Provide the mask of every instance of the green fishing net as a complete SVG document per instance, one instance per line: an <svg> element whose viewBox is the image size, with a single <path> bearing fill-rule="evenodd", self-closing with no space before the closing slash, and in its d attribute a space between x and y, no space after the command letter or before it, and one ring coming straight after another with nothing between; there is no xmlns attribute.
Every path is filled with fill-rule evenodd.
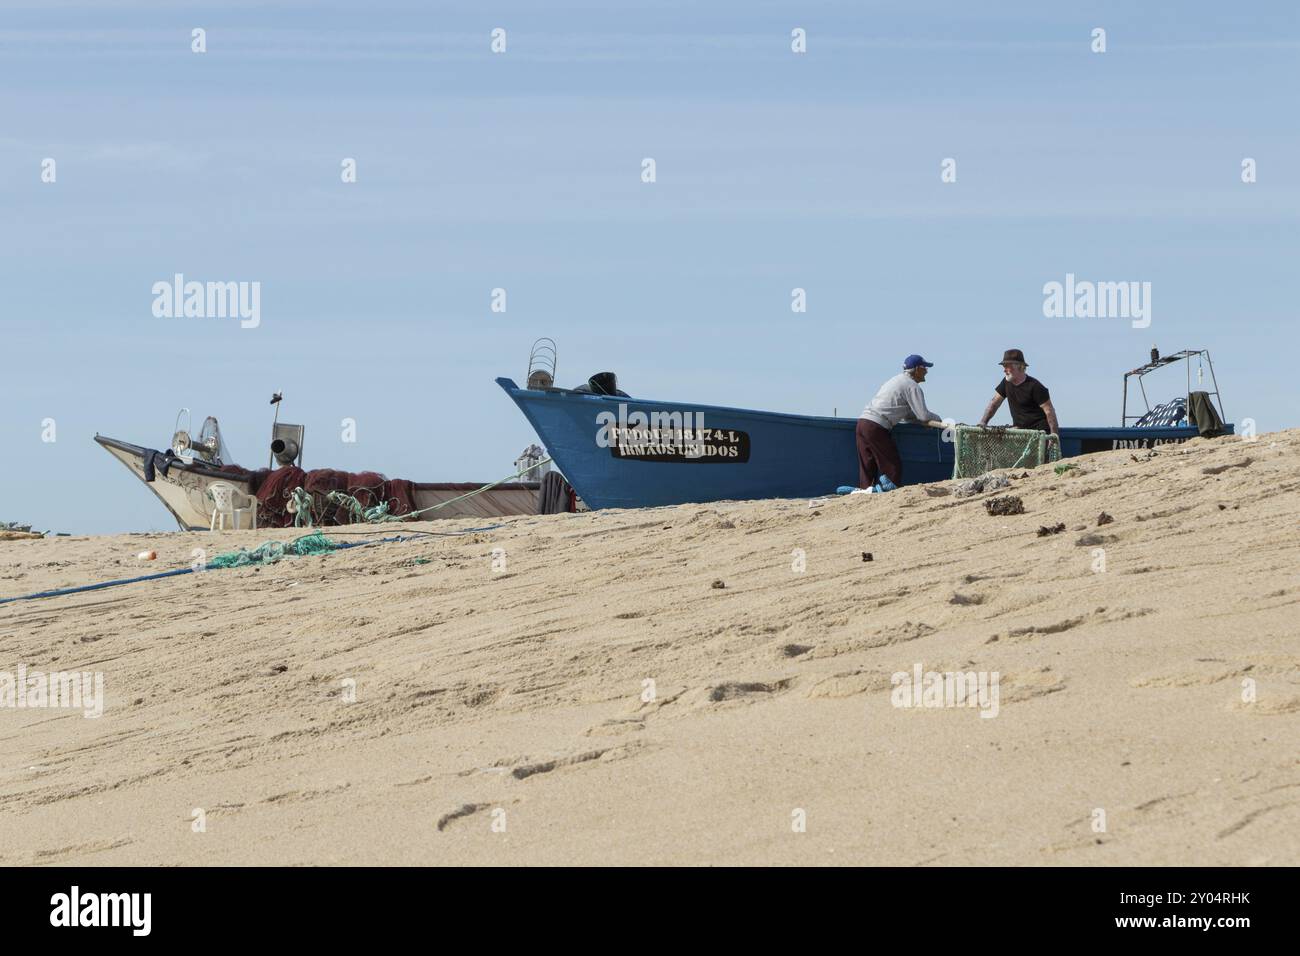
<svg viewBox="0 0 1300 956"><path fill-rule="evenodd" d="M996 469L1019 468L1030 468L1060 459L1059 437L1038 430L1003 427L986 427L959 425L955 427L954 478L974 478Z"/></svg>
<svg viewBox="0 0 1300 956"><path fill-rule="evenodd" d="M253 549L242 548L237 551L218 554L206 562L207 569L216 569L256 565L267 565L275 563L287 556L303 556L328 554L339 546L326 538L322 532L317 531L289 542L275 541L267 541Z"/></svg>

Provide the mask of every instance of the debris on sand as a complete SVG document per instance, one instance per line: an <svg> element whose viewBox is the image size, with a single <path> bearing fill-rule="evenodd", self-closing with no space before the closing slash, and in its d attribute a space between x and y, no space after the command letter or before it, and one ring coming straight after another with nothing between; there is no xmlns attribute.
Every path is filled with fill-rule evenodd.
<svg viewBox="0 0 1300 956"><path fill-rule="evenodd" d="M1009 487L1010 483L1006 477L990 473L975 478L967 479L956 482L953 487L953 494L958 497L968 497L986 491Z"/></svg>
<svg viewBox="0 0 1300 956"><path fill-rule="evenodd" d="M1066 531L1066 526L1063 522L1052 526L1040 526L1036 534L1040 537L1044 537L1060 533Z"/></svg>
<svg viewBox="0 0 1300 956"><path fill-rule="evenodd" d="M1115 536L1106 536L1089 533L1081 536L1076 542L1076 546L1098 546L1116 540Z"/></svg>
<svg viewBox="0 0 1300 956"><path fill-rule="evenodd" d="M872 552L862 551L862 562L870 562L874 560Z"/></svg>
<svg viewBox="0 0 1300 956"><path fill-rule="evenodd" d="M1217 466L1202 468L1202 474L1209 475L1217 475L1222 473L1231 468L1240 468L1249 466L1253 461L1249 456L1240 461Z"/></svg>
<svg viewBox="0 0 1300 956"><path fill-rule="evenodd" d="M717 579L712 582L711 587L714 589L725 589L725 582L720 579Z"/></svg>
<svg viewBox="0 0 1300 956"><path fill-rule="evenodd" d="M1115 518L1103 511L1098 516L1096 520L1096 525L1099 527L1113 522Z"/></svg>
<svg viewBox="0 0 1300 956"><path fill-rule="evenodd" d="M992 516L1013 515L1026 513L1022 501L1018 496L1008 495L989 499L983 503L987 513Z"/></svg>

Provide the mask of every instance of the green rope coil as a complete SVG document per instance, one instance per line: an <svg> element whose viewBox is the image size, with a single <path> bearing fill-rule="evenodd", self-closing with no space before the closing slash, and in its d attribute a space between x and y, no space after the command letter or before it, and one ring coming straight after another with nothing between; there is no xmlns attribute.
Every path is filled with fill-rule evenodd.
<svg viewBox="0 0 1300 956"><path fill-rule="evenodd" d="M290 508L294 513L294 527L310 527L314 525L313 504L311 495L303 488L299 486L290 493L291 504Z"/></svg>
<svg viewBox="0 0 1300 956"><path fill-rule="evenodd" d="M321 531L318 530L287 543L273 540L267 541L252 550L242 548L237 551L218 554L206 562L207 569L217 569L272 564L288 556L307 556L328 554L340 546L325 537Z"/></svg>
<svg viewBox="0 0 1300 956"><path fill-rule="evenodd" d="M353 496L341 491L332 491L327 493L326 499L350 516L352 523L378 523L403 520L404 516L400 517L389 514L390 508L388 501L384 501L377 505L369 508L365 507Z"/></svg>

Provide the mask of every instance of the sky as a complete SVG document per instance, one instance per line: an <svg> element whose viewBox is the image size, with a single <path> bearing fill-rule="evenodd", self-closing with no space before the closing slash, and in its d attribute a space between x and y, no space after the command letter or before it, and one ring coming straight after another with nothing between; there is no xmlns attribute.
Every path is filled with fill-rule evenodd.
<svg viewBox="0 0 1300 956"><path fill-rule="evenodd" d="M530 343L542 335L558 341L558 384L574 386L608 369L633 396L853 417L910 352L936 363L924 388L932 410L960 421L979 421L1005 348L1019 347L1050 391L1062 425L1119 425L1122 374L1159 349L1209 348L1229 421L1254 420L1260 432L1298 425L1296 274L1300 250L1300 5L1290 2L721 2L243 2L2 0L0 33L0 517L59 532L102 533L175 528L162 504L91 439L97 433L165 449L181 407L216 417L239 464L265 464L274 390L284 392L281 419L306 425L306 466L377 471L422 482L502 479L535 435L493 378L525 379ZM1150 326L1125 317L1045 317L1044 284L1078 280L1150 283ZM260 283L260 319L155 316L154 283L186 280ZM1179 371L1150 378L1152 399L1179 394ZM492 311L493 289L506 290L506 311ZM792 310L793 289L805 289L806 312ZM356 182L343 182L343 160L355 160ZM193 52L193 30L203 29L207 52ZM344 442L343 419L355 420L356 441Z"/></svg>

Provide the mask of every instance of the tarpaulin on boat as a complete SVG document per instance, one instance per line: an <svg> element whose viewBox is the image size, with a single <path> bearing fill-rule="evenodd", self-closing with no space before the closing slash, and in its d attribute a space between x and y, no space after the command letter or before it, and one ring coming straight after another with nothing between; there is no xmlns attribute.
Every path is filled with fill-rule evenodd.
<svg viewBox="0 0 1300 956"><path fill-rule="evenodd" d="M1187 414L1187 401L1185 397L1179 397L1157 405L1144 414L1134 423L1134 427L1167 427L1179 425L1185 421Z"/></svg>
<svg viewBox="0 0 1300 956"><path fill-rule="evenodd" d="M1190 403L1189 416L1196 425L1200 436L1205 437L1213 437L1223 434L1225 430L1225 426L1208 393L1204 391L1194 391L1189 394Z"/></svg>

